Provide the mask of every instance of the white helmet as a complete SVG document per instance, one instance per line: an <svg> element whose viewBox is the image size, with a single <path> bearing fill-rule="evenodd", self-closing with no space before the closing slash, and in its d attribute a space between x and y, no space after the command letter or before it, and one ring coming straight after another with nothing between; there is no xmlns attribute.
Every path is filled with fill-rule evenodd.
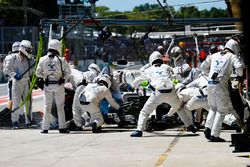
<svg viewBox="0 0 250 167"><path fill-rule="evenodd" d="M182 54L182 49L178 46L176 46L172 48L170 52L170 56L175 57L179 56L179 54Z"/></svg>
<svg viewBox="0 0 250 167"><path fill-rule="evenodd" d="M191 70L192 70L190 66L188 65L190 64L183 64L181 67L181 72L180 70L182 77L187 77Z"/></svg>
<svg viewBox="0 0 250 167"><path fill-rule="evenodd" d="M160 52L159 51L155 51L150 55L149 60L150 65L152 65L154 61L159 59L162 60L162 56Z"/></svg>
<svg viewBox="0 0 250 167"><path fill-rule="evenodd" d="M88 68L89 71L96 71L94 72L100 73L101 72L100 67L96 64L93 63L89 65Z"/></svg>
<svg viewBox="0 0 250 167"><path fill-rule="evenodd" d="M12 46L12 51L10 52L15 53L19 51L19 49L20 43L21 42L17 41L13 43Z"/></svg>
<svg viewBox="0 0 250 167"><path fill-rule="evenodd" d="M32 56L33 47L30 41L26 40L22 40L19 47L19 51L23 53L26 57L30 59Z"/></svg>
<svg viewBox="0 0 250 167"><path fill-rule="evenodd" d="M240 51L240 48L238 42L232 39L231 39L225 44L225 48L229 49L236 55L238 55Z"/></svg>
<svg viewBox="0 0 250 167"><path fill-rule="evenodd" d="M110 88L111 84L110 78L106 76L101 76L98 81L98 83L103 83L104 82L107 84L104 86L107 86L107 88Z"/></svg>
<svg viewBox="0 0 250 167"><path fill-rule="evenodd" d="M56 39L52 39L52 41L51 39L48 45L48 50L52 50L57 51L59 55L61 55L62 47L62 45L60 41Z"/></svg>

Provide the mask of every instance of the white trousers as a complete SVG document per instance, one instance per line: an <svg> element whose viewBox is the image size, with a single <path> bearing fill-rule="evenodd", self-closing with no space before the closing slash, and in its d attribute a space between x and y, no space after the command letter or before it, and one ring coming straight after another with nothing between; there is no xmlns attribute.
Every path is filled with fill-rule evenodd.
<svg viewBox="0 0 250 167"><path fill-rule="evenodd" d="M18 81L17 80L13 80L12 92L13 94L13 107L16 108L24 101L27 96L30 88L30 81L27 79L22 79ZM17 110L15 112L11 113L11 117L12 123L14 122L18 122L19 120L19 115L25 115L25 123L28 124L29 124L32 119L32 111L31 100L28 100L26 104L25 105L21 107Z"/></svg>
<svg viewBox="0 0 250 167"><path fill-rule="evenodd" d="M232 104L229 96L228 85L223 85L219 83L220 84L214 85L208 85L208 103L210 108L209 111L205 125L205 127L207 127L211 129L211 135L217 137L219 137L221 128L222 128L222 123L225 117L225 116L232 107Z"/></svg>
<svg viewBox="0 0 250 167"><path fill-rule="evenodd" d="M83 126L83 122L82 118L83 120L82 115L84 114L84 110L81 109L81 105L80 103L79 96L85 87L84 85L80 85L80 87L79 85L75 91L72 107L73 117L74 123L79 127Z"/></svg>
<svg viewBox="0 0 250 167"><path fill-rule="evenodd" d="M83 117L82 116L87 114L85 113L89 113L90 117L90 121L89 123L91 124L95 122L96 122L98 127L100 127L104 122L104 120L102 114L100 110L99 104L91 103L87 105L81 105L80 108L81 106L81 111L82 111L84 112L80 114L82 115L78 114L78 118L79 116Z"/></svg>
<svg viewBox="0 0 250 167"><path fill-rule="evenodd" d="M186 127L192 124L193 124L193 116L191 112L191 111L196 110L203 108L207 110L209 109L208 104L207 97L202 95L200 92L199 88L193 87L189 87L191 88L187 88L178 93L178 96L182 102L183 103L182 110L181 110L177 112L179 116L185 125ZM198 119L199 121L199 118Z"/></svg>
<svg viewBox="0 0 250 167"><path fill-rule="evenodd" d="M45 86L44 91L44 112L42 128L43 130L47 130L49 129L51 113L52 106L53 100L54 98L56 105L57 109L58 121L59 125L59 129L63 129L67 127L66 126L65 121L66 123L65 116L64 106L65 98L65 92L64 85L58 85L55 84L51 85Z"/></svg>
<svg viewBox="0 0 250 167"><path fill-rule="evenodd" d="M141 111L140 112L138 121L137 126L137 130L143 131L145 129L145 125L148 118L151 113L156 109L156 107L164 102L169 104L171 105L171 109L177 111L180 105L180 102L178 97L177 96L175 91L173 90L169 93L161 93L157 91L151 93L150 97L148 99L144 105Z"/></svg>

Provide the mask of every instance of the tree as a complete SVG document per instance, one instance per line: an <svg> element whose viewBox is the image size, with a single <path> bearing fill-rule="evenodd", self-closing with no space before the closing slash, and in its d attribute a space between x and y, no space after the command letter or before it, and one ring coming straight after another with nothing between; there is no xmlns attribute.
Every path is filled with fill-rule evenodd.
<svg viewBox="0 0 250 167"><path fill-rule="evenodd" d="M209 18L210 17L210 13L206 8L205 10L201 10L200 13L200 17L203 18Z"/></svg>
<svg viewBox="0 0 250 167"><path fill-rule="evenodd" d="M28 3L25 6L43 12L43 18L58 18L58 8L56 0L0 0L0 7L3 7L0 11L0 23L5 23L1 26L24 26L24 11L18 10L13 11L4 9L7 6L12 6L22 7L24 1ZM147 3L135 7L132 11L121 12L119 11L110 11L109 7L103 6L97 6L96 9L100 16L102 17L116 19L168 19L168 14L157 4L151 4ZM197 7L193 6L186 7L182 7L177 11L170 5L170 10L175 14L175 18L209 18L228 17L227 11L222 9L212 8L209 10L203 10L199 11ZM40 21L41 17L30 13L29 12L27 18L29 26L38 26ZM139 27L138 29L142 30L146 30L147 27ZM123 28L123 30L127 30L127 28Z"/></svg>
<svg viewBox="0 0 250 167"><path fill-rule="evenodd" d="M210 12L210 17L213 18L225 17L229 17L227 12L224 12L226 11L222 9L218 9L214 7L212 9L211 7L209 14Z"/></svg>
<svg viewBox="0 0 250 167"><path fill-rule="evenodd" d="M56 0L22 0L24 1L16 0L1 0L0 3L0 7L2 7L0 11L0 18L5 23L1 26L25 26L24 10L21 8L24 7L31 9L29 10L35 9L44 13L43 17L54 18L58 16L58 8ZM38 26L40 21L41 17L34 14L28 12L27 14L28 26ZM12 7L14 8L15 10L7 8L8 7ZM19 7L20 8L16 8L16 10L15 7ZM17 10L18 9L22 9L23 10Z"/></svg>
<svg viewBox="0 0 250 167"><path fill-rule="evenodd" d="M104 16L108 13L110 12L108 7L104 6L98 6L97 5L96 10L98 14L99 12L100 16Z"/></svg>
<svg viewBox="0 0 250 167"><path fill-rule="evenodd" d="M160 6L157 4L151 4L151 5L148 3L134 7L132 11L134 12L145 11L151 10L160 9Z"/></svg>
<svg viewBox="0 0 250 167"><path fill-rule="evenodd" d="M177 17L183 18L187 18L200 17L200 14L198 8L194 6L189 6L191 7L181 7L178 12L177 15Z"/></svg>
<svg viewBox="0 0 250 167"><path fill-rule="evenodd" d="M2 25L0 26L7 25L11 25L15 26L21 24L22 24L23 18L23 12L19 11L16 11L14 12L10 10L5 10L4 6L13 6L17 5L21 6L22 1L14 0L1 0L0 3L0 7L2 7L4 8L1 8L0 13L0 18L2 21Z"/></svg>

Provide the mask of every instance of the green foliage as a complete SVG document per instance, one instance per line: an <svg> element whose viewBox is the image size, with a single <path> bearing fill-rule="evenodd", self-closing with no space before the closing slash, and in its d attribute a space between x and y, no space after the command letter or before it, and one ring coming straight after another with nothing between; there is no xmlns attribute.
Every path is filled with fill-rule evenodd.
<svg viewBox="0 0 250 167"><path fill-rule="evenodd" d="M104 6L97 6L96 9L97 13L98 13L102 16L108 15L106 14L110 12L108 7Z"/></svg>
<svg viewBox="0 0 250 167"><path fill-rule="evenodd" d="M157 4L151 4L147 3L134 7L133 11L127 11L123 12L117 11L110 11L109 7L103 6L97 6L96 10L102 18L121 19L144 19L142 20L150 19L168 19L169 14L165 11ZM172 7L170 5L170 9L175 16L175 18L209 18L228 17L228 12L222 9L212 8L209 10L198 10L196 6L182 7L177 11ZM46 0L27 0L27 4L26 6L43 12L44 14L43 18L58 18L58 7L56 1ZM0 19L4 21L4 26L24 26L24 17L23 19L24 12L16 10L13 13L13 10L6 10L2 9L0 12ZM148 27L121 26L116 28L118 32L122 32L126 31L126 33L130 33L134 32L136 27L136 31L147 31ZM24 1L19 0L0 0L0 7L7 6L22 6ZM38 26L41 18L28 12L28 25L34 26ZM161 30L164 30L164 27L157 27Z"/></svg>
<svg viewBox="0 0 250 167"><path fill-rule="evenodd" d="M148 3L134 7L133 11L119 12L109 11L108 7L101 6L101 8L97 7L97 11L102 17L118 19L144 20L147 19L166 19L167 21L169 14L161 8L158 4L153 4L151 5ZM227 10L212 8L210 10L204 9L206 10L198 10L198 8L194 6L184 7L182 7L178 10L176 12L174 8L170 6L170 11L174 14L174 18L183 18L181 19L190 18L214 18L229 17ZM144 26L120 26L122 27L118 27L115 29L121 33L131 34L135 31L142 31L147 32L149 28L150 27ZM168 27L162 26L157 26L157 30L160 31L165 31L170 29L171 28L177 30L178 26L177 28L175 25L169 25Z"/></svg>
<svg viewBox="0 0 250 167"><path fill-rule="evenodd" d="M206 10L201 10L200 13L200 17L203 18L209 18L210 16L210 12L209 11L205 9Z"/></svg>
<svg viewBox="0 0 250 167"><path fill-rule="evenodd" d="M2 20L4 25L15 25L13 26L17 25L22 24L24 19L23 18L23 14L24 16L23 12L19 11L14 11L14 12L10 10L5 10L4 7L1 11L0 9L0 20ZM22 3L22 1L14 0L1 0L0 3L0 7L11 6L21 5Z"/></svg>
<svg viewBox="0 0 250 167"><path fill-rule="evenodd" d="M26 7L32 8L42 12L44 13L44 16L42 17L53 18L57 18L58 16L58 10L57 1L53 0L54 1L48 0L26 0ZM9 10L2 8L4 9L0 10L0 19L3 20L4 20L4 26L24 26L24 11L18 10ZM23 5L23 0L0 0L0 7L10 6L13 7L22 7ZM28 12L27 14L28 20L28 26L38 26L41 18L36 15L32 14Z"/></svg>
<svg viewBox="0 0 250 167"><path fill-rule="evenodd" d="M218 9L214 7L210 9L209 14L210 12L210 17L212 18L227 17L229 16L227 12L224 12L226 11L222 9Z"/></svg>
<svg viewBox="0 0 250 167"><path fill-rule="evenodd" d="M119 15L123 15L123 17L127 16L128 19L162 19L167 18L168 14L157 4L153 4L145 3L147 4L136 6L131 12L125 11L127 12L119 12L118 11ZM205 9L206 10L198 10L198 8L194 6L185 7L181 7L177 12L173 7L170 6L170 9L173 14L174 12L175 18L214 18L225 17L229 17L227 10L214 8L214 7L209 10ZM109 8L107 7L102 6L100 10L97 10L98 13L100 11L101 16L108 16L113 15L114 18L115 12L109 11ZM99 8L98 6L97 9Z"/></svg>
<svg viewBox="0 0 250 167"><path fill-rule="evenodd" d="M143 5L141 5L134 7L133 12L147 11L150 10L160 9L160 6L158 4L154 4L150 5L151 4L147 3Z"/></svg>

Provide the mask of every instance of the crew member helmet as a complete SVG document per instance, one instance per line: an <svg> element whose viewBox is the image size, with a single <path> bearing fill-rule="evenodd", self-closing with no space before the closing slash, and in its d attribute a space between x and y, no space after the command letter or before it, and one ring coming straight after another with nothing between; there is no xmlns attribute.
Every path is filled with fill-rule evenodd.
<svg viewBox="0 0 250 167"><path fill-rule="evenodd" d="M210 53L213 54L217 52L218 52L218 50L217 46L213 45L210 47Z"/></svg>
<svg viewBox="0 0 250 167"><path fill-rule="evenodd" d="M164 47L160 45L160 46L157 47L157 51L159 51L162 55L164 52Z"/></svg>
<svg viewBox="0 0 250 167"><path fill-rule="evenodd" d="M102 72L101 71L100 68L97 64L93 63L89 65L88 68L89 71L94 71L98 73Z"/></svg>
<svg viewBox="0 0 250 167"><path fill-rule="evenodd" d="M17 41L12 44L12 48L11 52L13 53L17 53L19 50L20 43L21 42Z"/></svg>
<svg viewBox="0 0 250 167"><path fill-rule="evenodd" d="M110 78L106 76L101 76L98 81L98 83L102 83L108 88L110 88L111 84Z"/></svg>
<svg viewBox="0 0 250 167"><path fill-rule="evenodd" d="M52 50L57 52L59 56L60 54L62 49L62 45L60 41L56 39L52 39L52 41L51 39L48 45L48 50Z"/></svg>
<svg viewBox="0 0 250 167"><path fill-rule="evenodd" d="M184 78L188 76L192 69L191 68L189 65L190 64L183 64L181 68L182 68L181 71L182 78L183 76Z"/></svg>
<svg viewBox="0 0 250 167"><path fill-rule="evenodd" d="M232 39L230 39L225 45L225 50L226 48L230 50L236 55L238 55L240 51L239 43L236 41Z"/></svg>
<svg viewBox="0 0 250 167"><path fill-rule="evenodd" d="M181 41L180 43L179 41L179 46L181 47L185 47L186 45L186 43Z"/></svg>
<svg viewBox="0 0 250 167"><path fill-rule="evenodd" d="M19 51L23 53L26 57L30 59L32 56L33 47L30 41L26 40L22 40L19 47Z"/></svg>
<svg viewBox="0 0 250 167"><path fill-rule="evenodd" d="M171 49L170 54L170 56L174 58L178 57L181 53L182 55L182 50L179 46L175 46Z"/></svg>
<svg viewBox="0 0 250 167"><path fill-rule="evenodd" d="M150 65L152 65L156 62L154 61L161 60L162 60L162 56L160 52L159 51L155 51L150 55L149 60Z"/></svg>

